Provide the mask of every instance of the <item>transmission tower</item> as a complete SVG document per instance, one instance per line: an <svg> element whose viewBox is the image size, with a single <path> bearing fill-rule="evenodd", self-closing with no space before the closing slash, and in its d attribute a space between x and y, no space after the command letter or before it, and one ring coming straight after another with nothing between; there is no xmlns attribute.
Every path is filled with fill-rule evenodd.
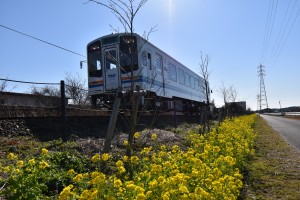
<svg viewBox="0 0 300 200"><path fill-rule="evenodd" d="M258 98L259 108L260 112L261 111L263 107L269 108L268 107L268 105L266 91L264 81L265 72L264 68L265 68L264 66L260 64L260 66L258 66L258 74L260 81L260 86Z"/></svg>

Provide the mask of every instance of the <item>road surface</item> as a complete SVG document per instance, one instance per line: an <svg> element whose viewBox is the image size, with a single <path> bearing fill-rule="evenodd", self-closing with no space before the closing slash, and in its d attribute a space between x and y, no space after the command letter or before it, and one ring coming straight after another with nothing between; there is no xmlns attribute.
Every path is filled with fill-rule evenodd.
<svg viewBox="0 0 300 200"><path fill-rule="evenodd" d="M261 115L260 115L263 119L267 121L268 124L282 136L286 139L287 142L295 147L299 150L300 150L300 120L290 119L282 117L277 116Z"/></svg>

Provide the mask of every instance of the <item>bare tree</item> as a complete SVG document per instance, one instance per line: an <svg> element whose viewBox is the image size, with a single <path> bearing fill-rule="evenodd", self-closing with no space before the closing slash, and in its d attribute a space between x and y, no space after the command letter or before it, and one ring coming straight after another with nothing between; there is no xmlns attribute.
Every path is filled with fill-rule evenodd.
<svg viewBox="0 0 300 200"><path fill-rule="evenodd" d="M87 3L91 2L96 3L112 11L112 12L122 25L126 33L130 33L130 36L133 36L134 30L134 20L137 14L140 10L147 2L149 0L141 0L137 1L133 0L108 0L104 1L98 0L89 0ZM131 156L132 152L133 137L136 130L137 117L139 97L139 91L135 91L134 84L134 76L133 71L134 67L134 63L132 62L130 77L131 83L131 87L130 96L132 104L131 122L130 124L131 128L128 138L128 147L126 152L127 156ZM134 60L134 54L137 54L138 49L133 49L133 43L131 43L131 60ZM119 31L114 28L110 25L117 33ZM111 141L105 141L109 143ZM104 151L108 151L105 148Z"/></svg>
<svg viewBox="0 0 300 200"><path fill-rule="evenodd" d="M237 98L238 93L234 86L232 85L231 85L228 87L225 86L224 82L222 82L222 86L220 87L218 91L223 100L224 104L225 105L230 102L235 102Z"/></svg>
<svg viewBox="0 0 300 200"><path fill-rule="evenodd" d="M66 94L66 96L72 100L73 104L78 105L86 105L88 101L88 94L86 86L86 82L85 79L81 78L77 72L76 75L72 75L71 73L66 73L65 76Z"/></svg>
<svg viewBox="0 0 300 200"><path fill-rule="evenodd" d="M218 91L222 99L223 99L224 105L229 102L229 92L228 88L225 87L224 82L222 82L222 86L220 87Z"/></svg>
<svg viewBox="0 0 300 200"><path fill-rule="evenodd" d="M11 91L17 87L17 85L11 86L13 87L9 89L9 86L8 81L11 81L7 78L5 79L0 79L1 80L0 85L0 92L2 92Z"/></svg>
<svg viewBox="0 0 300 200"><path fill-rule="evenodd" d="M52 86L47 86L47 85L43 87L38 87L35 85L34 84L31 88L31 89L30 93L33 94L47 96L55 96L59 97L60 96L60 92L59 88Z"/></svg>
<svg viewBox="0 0 300 200"><path fill-rule="evenodd" d="M88 101L88 94L86 86L86 82L85 79L81 78L78 74L74 75L70 73L66 73L65 76L66 93L66 97L71 99L73 104L76 105L86 105ZM59 87L51 86L47 85L42 87L38 87L34 85L32 85L30 93L34 94L46 96L55 96L59 97L61 96L60 89Z"/></svg>
<svg viewBox="0 0 300 200"><path fill-rule="evenodd" d="M231 84L228 90L228 94L230 102L236 102L237 97L238 93L234 86L232 85Z"/></svg>
<svg viewBox="0 0 300 200"><path fill-rule="evenodd" d="M134 31L134 20L139 10L146 4L148 0L141 0L137 3L135 3L135 0L124 0L108 0L104 1L98 0L100 1L94 0L90 0L86 3L92 2L96 3L107 8L112 11L112 12L122 25L125 31L126 32L133 33ZM111 26L117 33L119 31Z"/></svg>
<svg viewBox="0 0 300 200"><path fill-rule="evenodd" d="M209 125L208 114L210 103L210 93L211 93L209 85L209 78L211 74L211 71L209 71L208 66L210 61L210 57L206 54L205 57L201 51L200 57L201 61L199 64L200 66L200 73L202 76L204 80L204 82L205 83L201 84L202 88L202 92L204 90L205 95L206 99L204 115L203 132L203 134L206 130L206 124L209 132L210 127Z"/></svg>
<svg viewBox="0 0 300 200"><path fill-rule="evenodd" d="M6 90L7 86L7 81L6 80L2 80L0 84L0 92L4 92Z"/></svg>

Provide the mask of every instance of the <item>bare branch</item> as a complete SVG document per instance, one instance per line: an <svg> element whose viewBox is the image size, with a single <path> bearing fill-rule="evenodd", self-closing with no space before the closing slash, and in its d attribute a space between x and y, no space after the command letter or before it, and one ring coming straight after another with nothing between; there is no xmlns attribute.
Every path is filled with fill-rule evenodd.
<svg viewBox="0 0 300 200"><path fill-rule="evenodd" d="M225 87L224 82L222 82L222 86L220 87L218 91L220 95L223 99L224 103L224 106L227 102L228 104L229 98L229 90Z"/></svg>

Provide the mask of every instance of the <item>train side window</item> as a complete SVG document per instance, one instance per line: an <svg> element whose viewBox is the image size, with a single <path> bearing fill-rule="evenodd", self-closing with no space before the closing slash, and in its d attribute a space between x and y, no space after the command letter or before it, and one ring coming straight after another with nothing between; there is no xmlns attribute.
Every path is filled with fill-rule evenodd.
<svg viewBox="0 0 300 200"><path fill-rule="evenodd" d="M195 80L193 76L190 76L190 84L193 89L195 89Z"/></svg>
<svg viewBox="0 0 300 200"><path fill-rule="evenodd" d="M190 78L189 74L185 73L185 85L189 87L191 86L190 83Z"/></svg>
<svg viewBox="0 0 300 200"><path fill-rule="evenodd" d="M195 88L198 92L199 90L199 80L197 79L195 79Z"/></svg>
<svg viewBox="0 0 300 200"><path fill-rule="evenodd" d="M184 71L182 69L178 69L178 73L179 83L184 85L185 83L184 75Z"/></svg>
<svg viewBox="0 0 300 200"><path fill-rule="evenodd" d="M176 66L170 63L169 64L169 75L171 80L176 82L177 80L177 75Z"/></svg>
<svg viewBox="0 0 300 200"><path fill-rule="evenodd" d="M155 59L156 65L156 73L162 76L163 75L162 72L162 57L160 55L156 54L156 61Z"/></svg>

